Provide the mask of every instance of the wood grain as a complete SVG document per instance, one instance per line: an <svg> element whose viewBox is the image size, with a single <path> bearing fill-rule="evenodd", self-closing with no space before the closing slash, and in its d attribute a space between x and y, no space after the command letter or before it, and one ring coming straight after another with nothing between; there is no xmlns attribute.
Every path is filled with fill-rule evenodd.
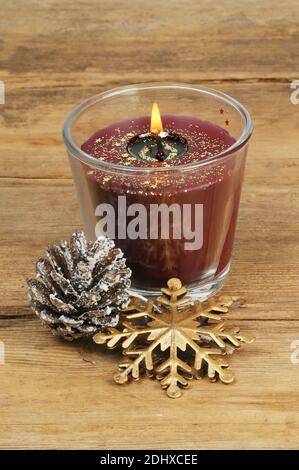
<svg viewBox="0 0 299 470"><path fill-rule="evenodd" d="M1 423L1 446L11 448L21 448L33 446L37 448L120 448L175 449L232 448L296 448L298 433L298 394L299 378L296 368L291 365L289 343L292 338L296 338L297 321L292 323L292 331L288 321L275 322L251 321L241 322L241 328L259 333L254 347L245 347L229 359L238 379L234 385L211 384L207 381L194 381L179 402L168 399L157 383L148 379L122 387L114 384L111 378L119 356L89 343L61 344L61 340L53 338L32 318L27 320L25 329L23 320L5 321L2 334L7 350L7 364L2 367L1 387L10 392L2 398ZM280 351L272 351L275 344L279 344ZM12 403L15 407L12 420ZM16 338L23 338L17 343Z"/></svg>
<svg viewBox="0 0 299 470"><path fill-rule="evenodd" d="M298 17L299 9L297 0L288 0L282 11L269 0L241 2L230 0L223 2L183 0L150 1L134 0L129 3L125 0L81 0L74 2L70 0L48 0L41 2L32 0L3 2L4 13L1 17L1 32L5 52L0 59L0 67L14 75L36 72L45 83L49 73L56 72L72 75L77 72L96 71L99 75L110 74L116 81L130 73L134 80L164 77L181 79L182 74L215 72L219 80L224 72L234 77L237 72L246 77L263 77L265 72L275 78L295 73L298 62L298 46L299 36Z"/></svg>
<svg viewBox="0 0 299 470"><path fill-rule="evenodd" d="M289 0L278 10L270 0L241 2L234 0L224 2L204 1L153 0L149 3L139 1L105 0L72 1L68 0L18 1L5 2L0 0L0 79L6 83L6 102L0 109L0 270L1 288L0 311L0 340L4 342L6 350L5 364L0 366L0 448L158 449L299 448L299 412L298 408L299 366L291 365L291 342L299 338L298 291L299 254L299 193L298 150L299 106L290 104L290 81L298 78L299 3L295 0ZM248 107L254 118L255 130L249 152L231 274L224 292L242 296L241 305L231 311L231 323L256 334L257 341L234 355L230 360L238 381L234 385L210 384L205 380L193 383L180 402L168 400L155 382L146 380L120 388L111 379L118 360L117 353L108 353L91 343L67 344L54 338L42 327L29 308L26 299L25 278L33 275L35 259L44 252L48 243L67 237L81 222L76 196L61 137L61 129L66 115L74 105L88 96L118 85L152 80L203 83L232 94Z"/></svg>

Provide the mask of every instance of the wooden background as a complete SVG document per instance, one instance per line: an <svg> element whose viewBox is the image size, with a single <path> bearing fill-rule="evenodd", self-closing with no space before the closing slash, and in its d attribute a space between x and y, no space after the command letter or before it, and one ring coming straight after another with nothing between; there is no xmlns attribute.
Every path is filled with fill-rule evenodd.
<svg viewBox="0 0 299 470"><path fill-rule="evenodd" d="M5 364L0 365L0 447L9 448L203 449L299 448L299 366L291 363L291 341L299 340L298 293L299 252L299 194L298 151L299 107L290 103L290 80L299 79L299 0L288 0L282 4L274 1L154 0L147 2L135 0L0 0L0 78L6 85L6 104L0 106L0 195L1 219L0 277L1 281L0 316L0 338L5 344ZM178 81L210 85L233 95L248 107L254 118L255 130L250 147L231 274L224 292L244 297L244 305L232 311L231 321L256 334L257 341L234 355L230 361L238 379L234 385L210 384L206 381L193 382L180 401L167 399L157 383L145 380L123 387L115 386L111 378L119 357L92 345L66 344L45 331L28 306L24 279L34 274L35 261L48 244L69 236L73 229L81 226L81 219L61 135L64 118L74 105L92 94L120 85L147 81Z"/></svg>

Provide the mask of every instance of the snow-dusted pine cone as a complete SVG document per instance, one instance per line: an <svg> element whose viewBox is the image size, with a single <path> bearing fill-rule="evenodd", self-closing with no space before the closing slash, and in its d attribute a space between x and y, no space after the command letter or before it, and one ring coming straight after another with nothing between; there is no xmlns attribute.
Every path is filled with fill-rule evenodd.
<svg viewBox="0 0 299 470"><path fill-rule="evenodd" d="M92 335L110 326L116 326L119 319L119 311L129 303L129 295L127 290L130 285L131 270L126 265L122 251L115 246L113 241L106 238L100 238L94 242L87 242L83 231L77 231L72 236L70 242L62 241L59 246L49 245L47 252L47 258L39 258L36 265L37 274L36 279L28 279L29 297L33 309L42 322L50 327L55 335L62 336L69 341L84 336Z"/></svg>

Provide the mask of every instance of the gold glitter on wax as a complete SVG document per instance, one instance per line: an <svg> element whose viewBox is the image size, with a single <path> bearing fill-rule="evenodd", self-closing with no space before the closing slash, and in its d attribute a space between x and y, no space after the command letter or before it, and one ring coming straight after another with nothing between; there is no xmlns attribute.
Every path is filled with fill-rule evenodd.
<svg viewBox="0 0 299 470"><path fill-rule="evenodd" d="M144 154L141 159L128 153L127 148L128 142L132 137L148 132L148 124L132 120L125 128L115 127L112 136L109 128L106 134L104 129L101 136L92 141L92 146L88 153L102 161L123 166L125 173L110 170L107 177L108 172L100 169L94 171L90 177L94 179L108 191L112 189L120 194L132 195L137 194L142 194L150 200L153 196L164 197L166 193L171 197L179 191L187 192L186 183L189 191L199 186L204 187L209 187L214 184L220 184L226 177L228 170L227 164L220 160L208 165L203 166L196 170L188 171L188 174L179 171L175 173L175 178L172 171L166 171L173 167L198 162L208 159L228 148L231 144L227 138L227 132L220 128L218 134L211 136L199 125L195 123L191 123L181 128L173 121L168 120L164 130L170 132L174 131L188 141L188 149L184 155L178 158L176 149L169 154L167 161L159 162L147 157L147 148L143 149ZM134 167L154 170L163 168L166 172L135 172ZM129 168L132 172L126 172Z"/></svg>
<svg viewBox="0 0 299 470"><path fill-rule="evenodd" d="M149 150L146 146L142 151L142 155L143 161L128 154L127 149L128 141L137 134L144 133L148 131L146 124L140 130L140 126L134 130L134 121L132 121L129 132L117 127L113 136L104 134L95 140L93 151L93 156L101 160L112 162L118 164L123 164L127 166L157 167L164 166L162 162L154 162L146 156ZM174 165L183 165L206 159L221 152L227 148L225 141L220 138L213 138L202 130L197 124L189 124L188 129L175 128L175 132L187 139L189 149L181 158L174 162L177 155L177 150L172 148L167 143L165 146L168 150L172 150L168 158L168 161L172 160ZM165 130L171 133L172 129L167 126Z"/></svg>

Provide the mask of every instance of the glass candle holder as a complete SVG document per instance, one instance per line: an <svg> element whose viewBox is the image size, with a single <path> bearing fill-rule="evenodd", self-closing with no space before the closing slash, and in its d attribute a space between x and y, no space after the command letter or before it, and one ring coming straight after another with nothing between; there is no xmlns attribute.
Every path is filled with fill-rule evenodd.
<svg viewBox="0 0 299 470"><path fill-rule="evenodd" d="M92 240L101 235L110 236L123 251L132 272L132 289L143 295L155 295L170 277L179 277L194 296L204 299L218 291L225 281L229 272L248 142L252 132L252 121L246 109L232 97L211 89L186 84L155 83L122 87L99 94L83 102L72 111L66 119L63 134L77 191L87 237ZM163 116L149 116L153 103L157 103Z"/></svg>

